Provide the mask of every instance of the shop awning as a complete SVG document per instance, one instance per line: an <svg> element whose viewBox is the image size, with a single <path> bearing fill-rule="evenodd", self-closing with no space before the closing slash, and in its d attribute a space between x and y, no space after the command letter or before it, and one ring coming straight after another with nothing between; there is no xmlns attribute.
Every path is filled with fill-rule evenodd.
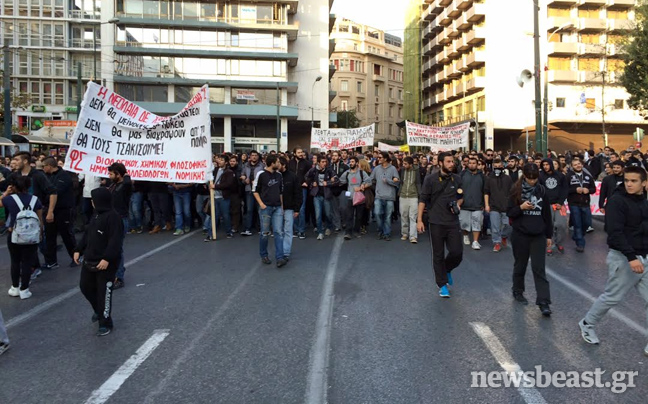
<svg viewBox="0 0 648 404"><path fill-rule="evenodd" d="M70 140L66 139L50 137L46 137L33 135L25 135L13 134L12 137L13 142L18 143L43 144L42 145L67 146L69 146Z"/></svg>
<svg viewBox="0 0 648 404"><path fill-rule="evenodd" d="M14 146L15 144L14 142L4 137L0 137L0 146Z"/></svg>

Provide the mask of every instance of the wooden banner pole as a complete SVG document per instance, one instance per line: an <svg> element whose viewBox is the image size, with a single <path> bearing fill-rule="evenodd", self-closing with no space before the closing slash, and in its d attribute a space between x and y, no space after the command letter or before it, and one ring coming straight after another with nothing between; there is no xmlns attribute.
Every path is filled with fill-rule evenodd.
<svg viewBox="0 0 648 404"><path fill-rule="evenodd" d="M211 181L210 182L210 212L211 224L212 232L211 236L214 241L216 240L216 228L215 205L215 192L213 188L214 184L213 180Z"/></svg>

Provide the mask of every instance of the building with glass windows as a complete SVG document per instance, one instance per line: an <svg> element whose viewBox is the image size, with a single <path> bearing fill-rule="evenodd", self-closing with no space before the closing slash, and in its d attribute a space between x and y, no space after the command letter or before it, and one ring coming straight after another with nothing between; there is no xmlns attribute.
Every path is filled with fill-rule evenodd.
<svg viewBox="0 0 648 404"><path fill-rule="evenodd" d="M532 79L521 88L516 84L524 70L534 72L533 1L465 0L420 0L412 3L411 7L421 7L419 29L406 31L406 43L410 34L421 37L422 69L420 80L422 99L422 120L432 125L447 126L471 120L477 121L479 125L471 140L472 148L525 149L527 129L531 140L535 138L534 84ZM562 151L566 149L599 148L606 143L616 148L625 148L633 142L632 134L637 126L644 126L645 120L627 105L628 94L617 80L624 67L619 49L622 33L632 27L635 14L635 0L539 0L540 51L543 89L546 82L548 90L548 108L549 148ZM408 86L407 91L416 91L416 86Z"/></svg>
<svg viewBox="0 0 648 404"><path fill-rule="evenodd" d="M246 150L252 148L269 151L277 149L277 134L282 151L295 144L308 145L310 141L311 118L319 126L326 128L335 114L329 113L329 33L331 0L227 1L59 0L4 0L1 7L2 33L22 48L13 50L12 79L20 91L27 90L38 95L39 102L45 106L45 117L52 119L75 119L77 62L82 62L82 76L86 82L93 76L103 81L105 85L156 114L168 115L177 113L202 85L210 84L212 139L215 151ZM97 66L95 76L93 54L96 43ZM16 112L19 121L24 113Z"/></svg>
<svg viewBox="0 0 648 404"><path fill-rule="evenodd" d="M403 109L404 94L403 89L403 55L401 38L377 29L342 18L337 18L330 37L335 44L335 50L331 56L331 62L336 71L331 82L333 90L338 94L330 106L339 111L353 110L362 127L375 123L376 140L396 140L401 134L397 123L403 121L404 114Z"/></svg>

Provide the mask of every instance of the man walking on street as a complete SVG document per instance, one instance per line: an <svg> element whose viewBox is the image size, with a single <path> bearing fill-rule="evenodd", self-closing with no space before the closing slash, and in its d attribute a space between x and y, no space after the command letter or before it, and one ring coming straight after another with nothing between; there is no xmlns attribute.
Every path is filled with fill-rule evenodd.
<svg viewBox="0 0 648 404"><path fill-rule="evenodd" d="M547 255L552 255L554 246L560 253L564 253L564 249L562 242L567 230L567 221L566 210L564 206L568 193L569 189L566 178L561 172L554 170L554 165L552 159L544 159L541 163L541 167L539 179L540 183L545 189L545 197L551 208L552 220L554 228L552 246L546 250Z"/></svg>
<svg viewBox="0 0 648 404"><path fill-rule="evenodd" d="M264 170L264 164L260 160L259 152L252 150L249 155L249 161L244 165L240 179L245 184L246 206L246 212L244 221L245 231L240 234L243 236L251 236L255 216L259 213L259 207L252 191L252 185L257 175Z"/></svg>
<svg viewBox="0 0 648 404"><path fill-rule="evenodd" d="M266 159L266 168L257 174L252 185L252 194L260 209L260 221L261 225L260 246L260 253L263 264L272 264L268 256L268 242L270 237L271 231L274 236L276 267L279 268L284 266L288 262L285 258L283 248L283 185L282 176L278 171L280 164L276 155L268 155Z"/></svg>
<svg viewBox="0 0 648 404"><path fill-rule="evenodd" d="M283 187L283 204L284 208L283 215L283 250L286 261L290 259L292 248L294 220L299 217L299 211L302 204L302 189L301 184L297 179L297 175L291 171L287 169L288 162L285 157L279 157L280 167L280 171L282 175Z"/></svg>
<svg viewBox="0 0 648 404"><path fill-rule="evenodd" d="M378 230L378 240L390 241L392 223L391 219L394 208L394 204L400 180L398 172L395 167L391 164L391 158L387 152L381 152L379 156L379 165L375 167L371 175L371 181L376 184L375 192L374 213L376 219Z"/></svg>
<svg viewBox="0 0 648 404"><path fill-rule="evenodd" d="M648 229L645 225L648 221L648 202L645 195L646 186L648 182L646 171L639 167L625 167L624 184L609 200L606 206L606 230L608 234L607 241L610 249L607 258L608 271L609 275L604 293L598 297L586 315L579 323L583 339L589 344L599 344L599 339L593 329L607 313L612 308L618 304L632 288L636 288L646 304L644 311L648 305L648 272L646 268L648 264ZM644 355L648 356L648 344L644 349Z"/></svg>
<svg viewBox="0 0 648 404"><path fill-rule="evenodd" d="M461 177L453 172L455 168L455 162L451 153L445 151L439 155L440 170L429 175L425 179L421 192L418 208L417 229L420 234L425 231L423 217L426 206L428 210L429 234L436 282L439 289L439 297L450 298L448 287L453 285L452 271L459 266L462 261L463 250L461 242L461 231L458 216L458 211L461 207ZM446 247L448 251L447 257L445 253Z"/></svg>
<svg viewBox="0 0 648 404"><path fill-rule="evenodd" d="M599 202L599 206L601 213L605 214L605 210L607 202L618 189L619 185L623 184L624 175L623 171L624 167L623 163L620 161L615 161L611 163L612 175L605 177L602 181L600 191Z"/></svg>
<svg viewBox="0 0 648 404"><path fill-rule="evenodd" d="M317 165L310 170L306 176L306 181L311 187L310 191L313 198L314 206L318 235L317 240L323 240L325 236L330 236L332 227L331 218L332 214L331 209L331 200L333 196L330 188L337 180L332 171L327 166L328 162L326 156L319 156ZM326 224L326 230L323 229Z"/></svg>
<svg viewBox="0 0 648 404"><path fill-rule="evenodd" d="M513 182L511 178L505 172L502 160L496 158L493 162L493 171L486 178L484 190L485 211L490 217L490 221L492 241L494 245L493 252L500 252L502 248L507 246L507 240L511 233L511 228L509 224L509 219L507 215L508 202Z"/></svg>
<svg viewBox="0 0 648 404"><path fill-rule="evenodd" d="M355 231L356 237L360 237L361 231L361 225L364 212L366 208L366 203L363 197L361 202L354 204L354 199L355 193L360 193L364 194L365 189L371 186L370 176L361 169L358 164L359 160L354 156L349 158L349 169L344 173L340 179L340 183L347 186L347 190L344 194L346 197L346 227L344 236L345 240L351 240Z"/></svg>
<svg viewBox="0 0 648 404"><path fill-rule="evenodd" d="M227 238L233 238L231 219L230 213L231 201L231 196L234 191L238 189L235 174L231 169L227 160L227 156L219 156L217 159L217 168L214 175L214 184L209 186L214 190L214 207L216 228L218 228L218 223L221 216L223 217L223 224L225 228ZM204 241L208 242L212 240L212 234L211 217L207 215L205 226L207 229L207 236Z"/></svg>
<svg viewBox="0 0 648 404"><path fill-rule="evenodd" d="M459 216L461 227L464 235L463 240L465 245L471 245L473 250L480 250L481 246L479 242L479 238L483 224L484 194L484 174L478 170L477 163L477 158L471 157L468 164L468 169L461 173L462 188L464 193L462 208ZM472 245L469 237L471 233L473 238Z"/></svg>
<svg viewBox="0 0 648 404"><path fill-rule="evenodd" d="M418 171L414 166L414 161L412 157L408 156L403 159L403 166L400 173L400 180L401 184L399 204L401 220L401 241L409 240L412 244L417 244L417 232L416 225L418 213L418 202L421 189L420 176Z"/></svg>
<svg viewBox="0 0 648 404"><path fill-rule="evenodd" d="M335 184L331 189L333 196L331 200L332 221L336 232L339 232L345 222L344 217L346 209L346 197L341 186ZM333 151L331 155L331 170L338 179L349 167L341 161L340 154L338 151Z"/></svg>
<svg viewBox="0 0 648 404"><path fill-rule="evenodd" d="M125 237L128 226L128 212L132 190L130 176L126 175L127 171L123 163L114 163L108 167L109 176L111 183L109 189L112 194L112 206L122 219L124 235ZM113 287L114 290L124 287L124 275L125 275L123 238L122 237L120 258Z"/></svg>
<svg viewBox="0 0 648 404"><path fill-rule="evenodd" d="M54 221L45 223L45 238L46 242L45 257L45 264L48 269L58 267L57 252L57 236L60 235L71 260L76 246L76 239L73 233L72 212L75 208L74 203L74 197L72 180L69 173L59 168L56 160L52 157L48 157L43 161L44 166L43 169L50 183L56 187L57 201L54 210ZM71 261L70 267L76 266L75 262Z"/></svg>
<svg viewBox="0 0 648 404"><path fill-rule="evenodd" d="M592 220L590 206L590 195L596 193L595 179L588 173L583 170L583 165L580 159L574 159L572 162L572 170L567 175L567 183L569 188L568 195L568 200L573 227L573 233L572 238L576 244L576 250L581 253L584 252L585 243L586 244L584 236L585 232L592 224Z"/></svg>

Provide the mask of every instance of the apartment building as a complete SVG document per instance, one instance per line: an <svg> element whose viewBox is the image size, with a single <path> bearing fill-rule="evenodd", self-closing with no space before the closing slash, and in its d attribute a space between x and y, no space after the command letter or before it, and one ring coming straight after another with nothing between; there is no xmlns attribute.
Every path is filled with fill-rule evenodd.
<svg viewBox="0 0 648 404"><path fill-rule="evenodd" d="M82 74L85 81L95 76L93 54L97 60L96 76L110 88L156 114L167 115L177 113L199 88L206 83L210 85L212 136L215 151L257 150L266 151L277 149L277 116L279 120L280 149L285 150L292 145L310 143L311 116L323 128L336 116L329 113L329 34L332 22L328 12L333 0L219 1L69 0L4 0L1 4L2 34L22 48L15 51L13 57L12 80L20 91L27 90L38 94L46 116L52 119L72 119L76 103L76 63L82 62ZM23 113L17 112L19 120Z"/></svg>
<svg viewBox="0 0 648 404"><path fill-rule="evenodd" d="M421 21L419 34L422 38L422 101L423 119L433 125L445 126L469 120L479 122L478 130L471 140L471 147L488 147L524 149L526 131L532 140L535 136L535 118L533 81L520 88L516 82L523 70L534 71L533 42L533 2L516 0L427 0L421 3ZM615 148L626 147L632 142L632 133L644 120L627 106L628 95L616 80L623 67L618 48L619 35L633 25L635 0L539 0L541 66L547 66L542 82L548 81L549 131L549 148L560 150L578 148L601 148L606 141Z"/></svg>
<svg viewBox="0 0 648 404"><path fill-rule="evenodd" d="M331 56L331 64L336 68L331 84L337 95L331 104L332 109L340 111L354 110L362 126L376 124L376 140L395 140L402 135L397 123L404 121L404 106L405 94L403 88L403 54L401 38L377 29L342 18L337 18L331 34L331 39L335 44L335 50Z"/></svg>

